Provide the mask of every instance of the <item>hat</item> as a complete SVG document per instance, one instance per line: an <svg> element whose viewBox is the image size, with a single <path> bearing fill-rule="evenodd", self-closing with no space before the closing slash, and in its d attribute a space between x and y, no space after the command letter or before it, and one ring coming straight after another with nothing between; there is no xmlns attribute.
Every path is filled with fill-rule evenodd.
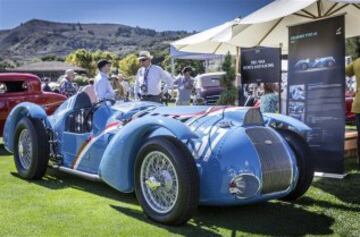
<svg viewBox="0 0 360 237"><path fill-rule="evenodd" d="M105 59L102 59L97 62L97 66L99 70L102 69L105 65L110 64L111 64L111 62Z"/></svg>
<svg viewBox="0 0 360 237"><path fill-rule="evenodd" d="M150 53L149 51L140 51L139 54L138 60L145 59L152 59L153 57Z"/></svg>

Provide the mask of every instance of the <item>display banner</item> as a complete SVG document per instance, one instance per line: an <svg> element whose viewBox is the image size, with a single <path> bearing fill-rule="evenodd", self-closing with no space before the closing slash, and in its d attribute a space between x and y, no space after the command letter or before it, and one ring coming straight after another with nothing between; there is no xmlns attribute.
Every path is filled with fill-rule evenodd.
<svg viewBox="0 0 360 237"><path fill-rule="evenodd" d="M242 84L261 83L279 83L281 76L281 48L256 47L257 48L249 48L241 49L241 76Z"/></svg>
<svg viewBox="0 0 360 237"><path fill-rule="evenodd" d="M345 47L344 16L339 16L304 24L289 27L288 83L287 88L287 114L306 123L313 130L307 134L307 140L312 151L315 164L316 171L330 173L344 173L344 151L345 117L345 104L344 100L345 86Z"/></svg>

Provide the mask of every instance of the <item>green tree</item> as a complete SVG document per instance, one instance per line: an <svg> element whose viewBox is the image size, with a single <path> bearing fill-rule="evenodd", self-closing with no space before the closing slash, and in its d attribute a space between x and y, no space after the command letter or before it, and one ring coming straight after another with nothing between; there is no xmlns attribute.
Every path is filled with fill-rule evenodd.
<svg viewBox="0 0 360 237"><path fill-rule="evenodd" d="M352 57L354 59L360 57L360 37L354 37L346 40L346 55L348 55Z"/></svg>
<svg viewBox="0 0 360 237"><path fill-rule="evenodd" d="M232 58L230 54L228 53L225 57L222 67L222 70L227 73L221 78L221 85L223 86L224 90L220 96L219 100L217 102L218 105L235 105L235 103L237 95L237 91L235 85L234 87L234 82L236 78L235 71L235 69L232 64Z"/></svg>
<svg viewBox="0 0 360 237"><path fill-rule="evenodd" d="M94 76L96 72L96 68L93 62L93 60L92 53L84 49L79 49L71 53L65 58L65 62L84 68L88 70L89 75Z"/></svg>
<svg viewBox="0 0 360 237"><path fill-rule="evenodd" d="M127 56L122 59L118 61L117 65L121 72L127 77L133 76L136 75L137 71L138 70L140 66L136 54L128 54Z"/></svg>

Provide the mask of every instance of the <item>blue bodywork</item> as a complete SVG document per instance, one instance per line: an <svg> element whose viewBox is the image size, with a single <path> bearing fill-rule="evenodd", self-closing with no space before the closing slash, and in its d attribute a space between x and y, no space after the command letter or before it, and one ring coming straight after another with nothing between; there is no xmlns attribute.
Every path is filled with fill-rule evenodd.
<svg viewBox="0 0 360 237"><path fill-rule="evenodd" d="M23 116L41 119L51 134L52 140L52 156L60 158L60 166L99 176L102 181L122 192L134 192L134 163L140 147L149 138L159 136L172 136L182 143L194 157L199 174L200 182L200 204L213 205L236 205L245 204L283 197L293 190L298 178L298 169L296 165L296 159L293 152L287 143L273 127L280 126L289 128L303 136L310 128L298 120L283 115L273 114L262 114L253 108L237 107L184 106L174 107L166 107L159 104L147 102L130 102L111 105L105 102L92 111L91 118L89 122L91 128L87 130L73 131L68 127L69 119L74 118L75 124L75 129L80 129L79 121L84 122L80 117L85 111L75 109L75 95L63 103L52 116L47 116L43 108L31 103L21 103L14 108L7 119L4 131L4 143L7 150L13 153L14 149L13 143L16 125ZM255 189L246 196L237 195L239 190L231 186L234 182L248 177ZM282 153L280 161L274 160L275 155L267 158L269 150L279 149ZM266 145L262 144L262 136L268 136L271 141Z"/></svg>

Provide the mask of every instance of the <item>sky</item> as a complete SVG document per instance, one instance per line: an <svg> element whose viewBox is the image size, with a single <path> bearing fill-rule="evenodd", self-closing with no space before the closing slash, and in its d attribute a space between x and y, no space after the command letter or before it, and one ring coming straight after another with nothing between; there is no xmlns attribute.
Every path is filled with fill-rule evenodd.
<svg viewBox="0 0 360 237"><path fill-rule="evenodd" d="M160 31L167 30L173 30L200 31L223 23L240 16L245 16L257 9L271 2L273 0L0 0L0 29L11 29L31 19L40 19L59 22L82 23L114 23L153 29Z"/></svg>

